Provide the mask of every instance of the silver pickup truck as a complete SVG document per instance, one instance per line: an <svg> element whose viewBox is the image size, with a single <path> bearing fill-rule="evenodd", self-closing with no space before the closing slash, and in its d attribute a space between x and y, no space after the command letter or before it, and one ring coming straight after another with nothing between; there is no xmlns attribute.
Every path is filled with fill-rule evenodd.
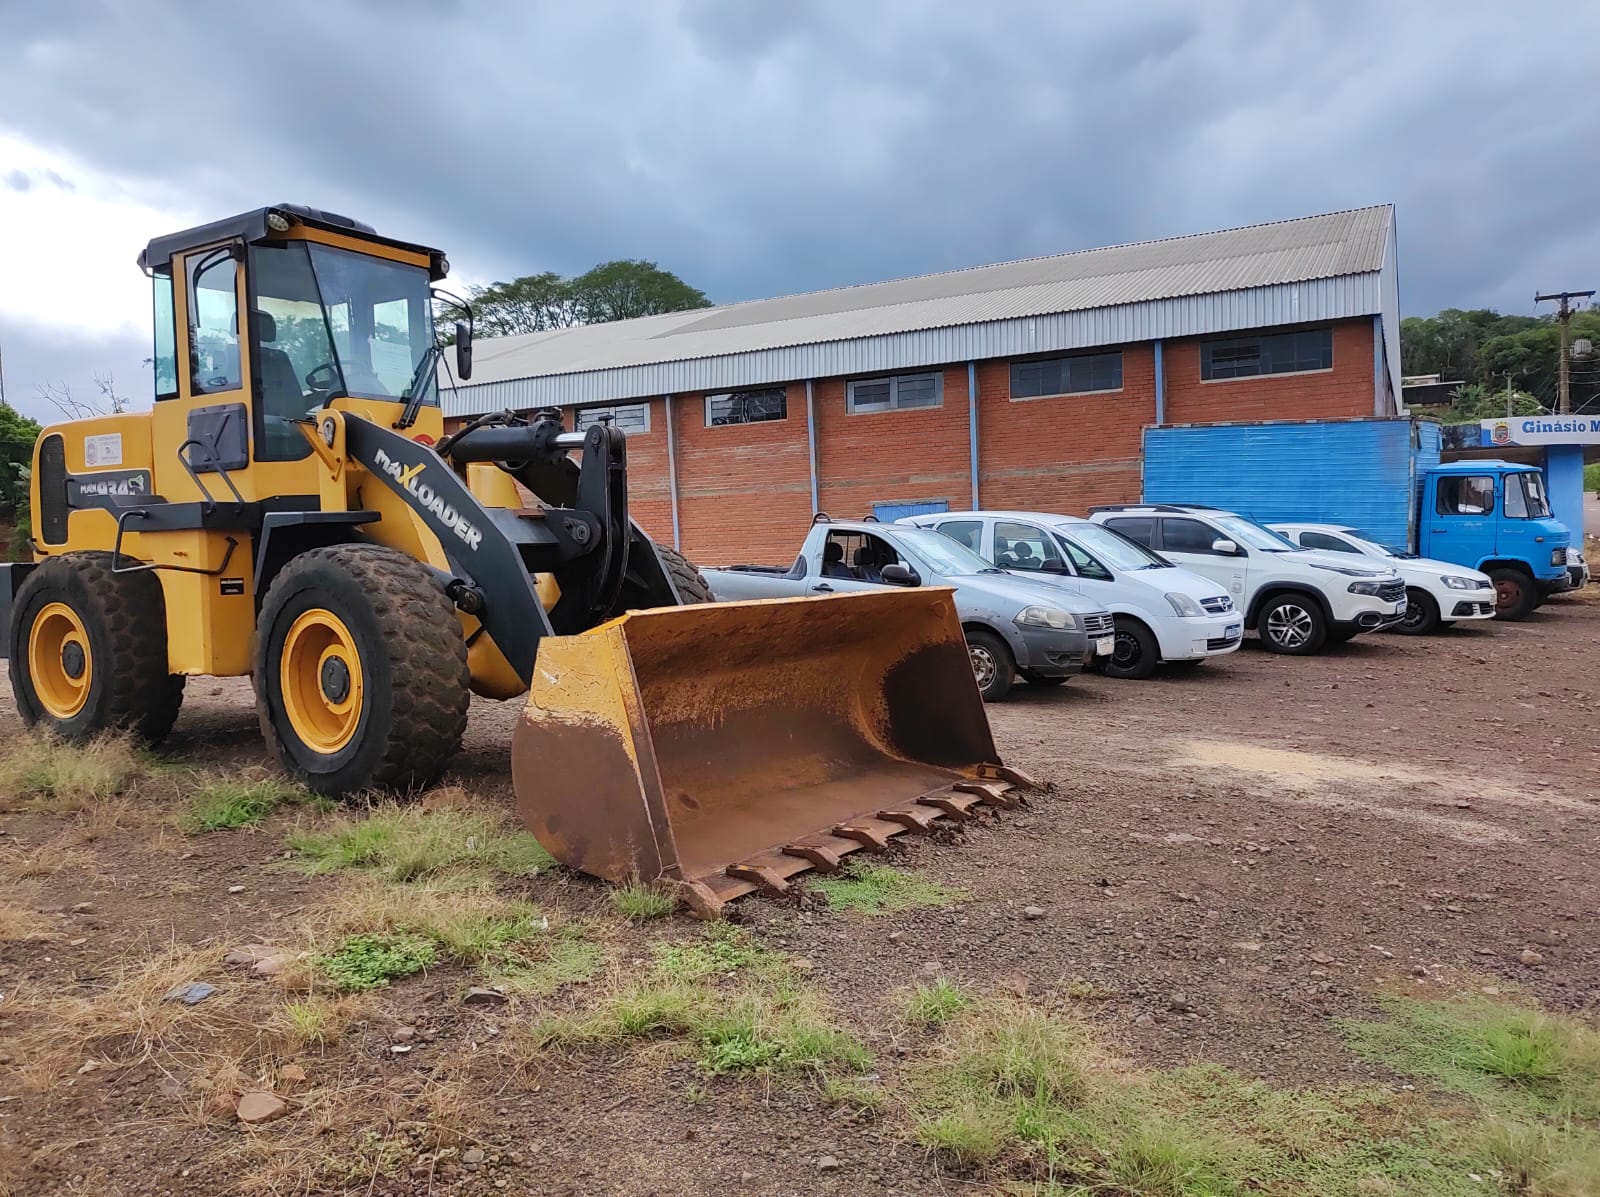
<svg viewBox="0 0 1600 1197"><path fill-rule="evenodd" d="M1017 675L1035 685L1059 685L1081 670L1093 654L1110 655L1115 645L1112 614L1055 586L1000 571L969 550L937 532L872 521L833 521L818 515L792 567L745 565L701 570L717 601L798 597L894 586L952 586L978 685L985 701L996 701L1009 692Z"/></svg>

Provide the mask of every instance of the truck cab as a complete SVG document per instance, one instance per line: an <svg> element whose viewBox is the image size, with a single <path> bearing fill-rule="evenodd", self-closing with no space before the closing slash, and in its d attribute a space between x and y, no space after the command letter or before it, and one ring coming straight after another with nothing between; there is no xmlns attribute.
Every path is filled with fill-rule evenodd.
<svg viewBox="0 0 1600 1197"><path fill-rule="evenodd" d="M1523 618L1550 595L1570 585L1566 557L1571 535L1565 526L1551 516L1542 473L1536 467L1498 460L1461 460L1429 467L1421 476L1421 500L1417 515L1416 541L1419 555L1480 569L1494 581L1499 615L1512 619Z"/></svg>

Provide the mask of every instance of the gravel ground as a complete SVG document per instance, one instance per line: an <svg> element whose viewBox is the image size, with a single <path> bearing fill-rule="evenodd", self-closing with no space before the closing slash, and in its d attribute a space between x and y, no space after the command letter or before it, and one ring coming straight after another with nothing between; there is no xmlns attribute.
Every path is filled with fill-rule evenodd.
<svg viewBox="0 0 1600 1197"><path fill-rule="evenodd" d="M1051 786L1023 809L963 830L956 843L908 842L896 858L962 893L951 906L874 918L751 897L737 914L761 939L810 963L809 975L873 1051L890 1086L919 1048L892 1016L894 993L933 974L1079 1009L1134 1066L1212 1059L1281 1083L1389 1079L1343 1050L1332 1020L1370 1012L1376 987L1395 979L1422 986L1522 985L1551 1007L1593 1013L1600 1004L1600 948L1594 936L1600 848L1600 603L1591 592L1554 601L1525 624L1461 627L1435 638L1364 637L1312 660L1274 657L1252 645L1200 669L1135 683L1088 677L1049 691L1022 686L989 714L1004 759ZM452 1004L463 979L444 969L394 987L371 1020L307 1065L314 1077L344 1070L404 1091L422 1069L450 1059L481 1101L484 1163L360 1184L354 1192L600 1194L973 1193L971 1182L942 1174L907 1137L903 1119L854 1121L826 1108L809 1085L698 1079L690 1066L643 1057L581 1058L517 1071L493 1045L528 1009L479 1010ZM92 991L130 949L173 941L215 951L273 933L335 882L280 872L282 817L264 830L188 838L150 821L71 838L83 861L49 876L8 880L10 896L54 921L51 941L0 943L0 990L12 996ZM245 1132L196 1121L193 1096L172 1091L155 1065L72 1077L44 1090L26 1085L0 1000L0 1193L202 1194L234 1191L235 1176L214 1162L218 1145ZM265 763L245 682L196 681L172 745L184 764L236 770ZM511 805L506 741L517 706L479 703L451 778L481 803ZM530 882L528 897L564 914L604 910L603 887L559 873ZM72 829L56 816L0 814L0 844L19 850L65 841ZM426 1051L394 1056L388 1032L400 1022L429 1029ZM646 936L693 933L679 917L622 937L621 953L641 954ZM8 696L0 710L0 738L18 729ZM269 1001L258 983L245 1000Z"/></svg>

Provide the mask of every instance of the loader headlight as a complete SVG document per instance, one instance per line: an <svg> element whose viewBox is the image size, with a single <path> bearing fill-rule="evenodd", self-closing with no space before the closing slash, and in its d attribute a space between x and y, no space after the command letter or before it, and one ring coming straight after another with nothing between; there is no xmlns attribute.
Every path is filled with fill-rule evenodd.
<svg viewBox="0 0 1600 1197"><path fill-rule="evenodd" d="M283 215L276 211L269 211L266 216L266 222L270 230L281 233L289 230L291 222Z"/></svg>
<svg viewBox="0 0 1600 1197"><path fill-rule="evenodd" d="M1202 609L1190 596L1176 592L1170 592L1165 595L1166 600L1179 617L1198 617L1204 614Z"/></svg>
<svg viewBox="0 0 1600 1197"><path fill-rule="evenodd" d="M1014 623L1021 626L1043 627L1060 630L1071 630L1077 628L1077 621L1074 615L1063 610L1046 606L1035 605L1026 607L1015 616Z"/></svg>
<svg viewBox="0 0 1600 1197"><path fill-rule="evenodd" d="M1445 587L1458 590L1471 590L1479 588L1479 583L1475 580L1468 577L1444 575L1441 579Z"/></svg>
<svg viewBox="0 0 1600 1197"><path fill-rule="evenodd" d="M1348 589L1349 593L1373 596L1381 596L1383 584L1375 581L1349 583Z"/></svg>
<svg viewBox="0 0 1600 1197"><path fill-rule="evenodd" d="M1562 566L1566 564L1566 550L1563 548L1553 550L1551 556L1551 566Z"/></svg>

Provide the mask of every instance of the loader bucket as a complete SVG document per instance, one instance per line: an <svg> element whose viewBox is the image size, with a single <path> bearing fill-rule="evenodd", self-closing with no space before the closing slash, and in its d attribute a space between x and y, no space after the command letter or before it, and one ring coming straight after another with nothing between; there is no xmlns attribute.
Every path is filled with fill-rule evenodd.
<svg viewBox="0 0 1600 1197"><path fill-rule="evenodd" d="M667 607L631 613L583 634L542 640L527 704L512 739L514 786L522 819L554 857L568 866L619 883L636 877L673 883L691 909L713 915L729 899L758 888L781 893L790 877L808 868L835 870L841 857L857 849L882 850L895 833L928 830L940 818L966 819L975 804L1014 805L1026 779L1000 766L949 589L880 590L827 597Z"/></svg>

